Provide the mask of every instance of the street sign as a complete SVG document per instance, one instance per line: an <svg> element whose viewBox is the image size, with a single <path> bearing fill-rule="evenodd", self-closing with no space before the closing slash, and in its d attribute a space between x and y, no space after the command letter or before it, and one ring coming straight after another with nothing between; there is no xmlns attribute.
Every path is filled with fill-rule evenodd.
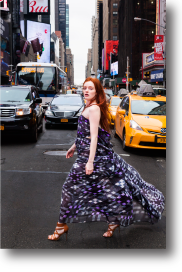
<svg viewBox="0 0 182 272"><path fill-rule="evenodd" d="M125 79L127 78L123 78L122 81L124 83L126 83L127 80Z"/></svg>

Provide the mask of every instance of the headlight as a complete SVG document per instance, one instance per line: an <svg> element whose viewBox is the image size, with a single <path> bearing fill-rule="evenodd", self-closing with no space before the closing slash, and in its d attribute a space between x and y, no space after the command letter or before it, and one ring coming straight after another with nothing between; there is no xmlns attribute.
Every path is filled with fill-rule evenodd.
<svg viewBox="0 0 182 272"><path fill-rule="evenodd" d="M134 120L130 120L130 127L137 130L143 130Z"/></svg>
<svg viewBox="0 0 182 272"><path fill-rule="evenodd" d="M116 111L111 111L112 116L113 115L116 115Z"/></svg>
<svg viewBox="0 0 182 272"><path fill-rule="evenodd" d="M30 108L18 108L16 112L16 116L21 116L30 114L32 111L32 109Z"/></svg>
<svg viewBox="0 0 182 272"><path fill-rule="evenodd" d="M45 113L45 115L49 116L53 116L53 115L52 111L48 110L46 110Z"/></svg>

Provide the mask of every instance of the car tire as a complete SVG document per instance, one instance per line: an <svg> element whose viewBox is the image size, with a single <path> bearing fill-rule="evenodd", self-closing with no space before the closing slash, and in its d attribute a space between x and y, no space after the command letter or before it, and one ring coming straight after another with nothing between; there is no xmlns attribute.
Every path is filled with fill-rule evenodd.
<svg viewBox="0 0 182 272"><path fill-rule="evenodd" d="M45 126L46 129L50 129L51 125L46 123Z"/></svg>
<svg viewBox="0 0 182 272"><path fill-rule="evenodd" d="M38 131L37 122L33 129L31 135L31 141L35 143L36 141L37 143L38 137Z"/></svg>
<svg viewBox="0 0 182 272"><path fill-rule="evenodd" d="M127 150L126 141L126 132L124 128L123 131L123 136L122 147L125 152Z"/></svg>

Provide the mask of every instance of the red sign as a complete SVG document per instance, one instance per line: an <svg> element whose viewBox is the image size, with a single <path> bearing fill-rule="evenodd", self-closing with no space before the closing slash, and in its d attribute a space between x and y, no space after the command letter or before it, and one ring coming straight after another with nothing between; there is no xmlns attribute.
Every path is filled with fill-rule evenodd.
<svg viewBox="0 0 182 272"><path fill-rule="evenodd" d="M124 83L126 83L127 80L125 79L127 78L123 78L122 81Z"/></svg>
<svg viewBox="0 0 182 272"><path fill-rule="evenodd" d="M104 71L109 70L110 54L110 53L114 53L112 54L116 55L118 54L118 50L119 40L106 40L104 44Z"/></svg>
<svg viewBox="0 0 182 272"><path fill-rule="evenodd" d="M154 35L154 60L163 60L163 51L164 35Z"/></svg>
<svg viewBox="0 0 182 272"><path fill-rule="evenodd" d="M29 0L29 13L48 13L48 0L37 0L35 1Z"/></svg>

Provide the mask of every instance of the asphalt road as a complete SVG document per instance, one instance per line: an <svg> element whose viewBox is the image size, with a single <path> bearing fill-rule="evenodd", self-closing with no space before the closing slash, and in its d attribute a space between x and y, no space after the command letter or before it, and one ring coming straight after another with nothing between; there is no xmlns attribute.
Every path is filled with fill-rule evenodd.
<svg viewBox="0 0 182 272"><path fill-rule="evenodd" d="M99 222L80 224L68 224L69 230L67 242L64 234L59 241L48 241L47 236L53 233L58 220L62 186L76 157L65 159L65 152L73 143L76 136L76 129L72 127L65 127L63 128L56 128L49 130L44 129L43 133L39 135L38 142L33 144L23 137L15 137L12 135L8 137L2 138L1 157L1 248L12 249L60 249L64 248L75 249L166 249L166 211L164 211L162 219L156 225L143 224L132 225L126 228L122 227L120 233L116 230L112 238L105 238L101 235L107 230L107 223ZM126 152L122 150L121 140L112 137L112 141L115 151L138 170L144 179L155 186L166 195L166 152L153 150L139 150L131 149ZM51 155L51 151L55 151L56 155Z"/></svg>

